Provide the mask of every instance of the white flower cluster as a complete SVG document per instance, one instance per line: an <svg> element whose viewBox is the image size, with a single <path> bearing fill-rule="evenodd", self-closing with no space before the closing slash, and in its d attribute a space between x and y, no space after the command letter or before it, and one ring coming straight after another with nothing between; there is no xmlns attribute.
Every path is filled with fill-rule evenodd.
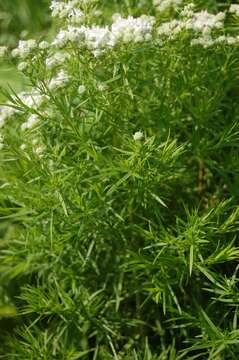
<svg viewBox="0 0 239 360"><path fill-rule="evenodd" d="M69 22L76 23L80 23L84 17L84 14L81 9L78 8L79 4L79 0L72 0L66 3L61 1L57 1L53 0L51 3L50 8L52 11L52 15L53 17L57 17L61 19L65 19Z"/></svg>
<svg viewBox="0 0 239 360"><path fill-rule="evenodd" d="M14 57L18 57L22 59L24 59L28 57L32 52L34 50L37 48L37 44L36 40L32 39L24 41L22 40L19 41L18 47L13 50L12 51L12 56Z"/></svg>
<svg viewBox="0 0 239 360"><path fill-rule="evenodd" d="M155 44L154 39L156 18L151 16L143 15L137 18L132 16L124 18L119 14L113 14L113 23L107 26L89 25L82 25L85 16L82 10L87 11L91 9L86 7L96 0L77 0L59 1L53 0L51 4L52 16L63 20L63 26L51 44L45 41L38 43L34 40L20 41L18 47L12 51L12 56L20 59L18 69L22 71L33 66L34 59L41 61L47 70L52 70L59 66L59 70L55 76L46 78L44 84L48 84L48 90L53 91L65 88L74 77L69 66L69 73L64 69L68 68L66 63L74 53L74 49L89 50L94 56L98 56L105 52L113 49L122 44L134 44L151 41ZM220 12L215 15L205 11L195 11L195 5L191 3L185 6L178 14L177 18L162 23L156 30L158 43L164 44L164 40L173 39L184 32L189 37L191 44L206 47L218 44L232 45L239 44L239 36L230 36L214 30L221 30L224 26L225 12ZM16 108L9 103L0 109L0 128L4 125L6 120L17 114L21 114L26 117L21 126L22 133L28 140L37 132L23 132L25 130L34 128L44 116L49 117L49 112L54 111L54 107L50 105L49 97L42 95L38 90L34 89L30 92L19 94L16 98ZM155 7L160 12L178 8L183 4L183 0L154 0ZM43 152L44 144L35 139L30 141L35 148L34 152L40 156ZM78 84L77 94L81 96L89 91L85 84ZM95 86L101 93L107 90L107 83L96 81ZM139 141L145 138L141 131L136 131L132 137L134 141ZM233 4L228 11L239 16L239 5ZM5 56L6 48L0 47L0 56ZM30 143L24 140L23 149ZM0 149L3 141L0 136ZM95 16L96 12L92 11L91 16ZM68 49L63 48L70 44Z"/></svg>
<svg viewBox="0 0 239 360"><path fill-rule="evenodd" d="M61 30L56 37L52 44L57 47L62 48L69 43L74 43L76 47L83 48L87 48L92 51L102 51L109 46L110 38L110 32L108 27L101 27L97 26L89 27L84 26L78 27L68 26L68 30Z"/></svg>
<svg viewBox="0 0 239 360"><path fill-rule="evenodd" d="M175 38L179 34L184 31L191 31L197 35L204 35L208 37L214 29L219 29L223 28L224 24L225 13L221 12L215 15L211 14L206 11L197 12L193 12L190 8L185 9L182 12L183 19L178 20L174 19L169 22L166 22L160 25L157 30L158 35L165 36L170 39Z"/></svg>
<svg viewBox="0 0 239 360"><path fill-rule="evenodd" d="M28 66L27 62L23 61L24 62L20 62L17 67L19 71L25 71L28 67Z"/></svg>
<svg viewBox="0 0 239 360"><path fill-rule="evenodd" d="M154 7L155 6L157 11L162 12L166 11L170 9L175 9L183 3L183 0L154 0L153 3Z"/></svg>
<svg viewBox="0 0 239 360"><path fill-rule="evenodd" d="M46 95L42 95L38 90L34 89L30 92L23 92L19 94L19 97L20 99L26 107L32 108L37 110L48 98Z"/></svg>
<svg viewBox="0 0 239 360"><path fill-rule="evenodd" d="M239 16L239 5L237 4L231 4L230 9L229 7L229 12L235 14L237 16Z"/></svg>
<svg viewBox="0 0 239 360"><path fill-rule="evenodd" d="M181 11L180 14L181 17L184 17L188 18L193 17L194 13L195 5L194 3L190 3L185 6L184 7Z"/></svg>
<svg viewBox="0 0 239 360"><path fill-rule="evenodd" d="M86 88L85 85L80 85L78 88L78 94L81 95L85 93L86 92Z"/></svg>
<svg viewBox="0 0 239 360"><path fill-rule="evenodd" d="M155 24L155 17L143 15L135 19L131 16L125 19L120 16L116 18L115 22L111 25L111 37L114 44L116 44L121 41L126 43L131 42L136 42L134 43L141 42L151 40L152 36L151 36L154 24Z"/></svg>
<svg viewBox="0 0 239 360"><path fill-rule="evenodd" d="M16 111L16 110L13 106L12 108L8 102L6 105L1 107L0 110L0 128L4 126L6 120L12 116Z"/></svg>
<svg viewBox="0 0 239 360"><path fill-rule="evenodd" d="M108 49L115 47L119 43L130 43L128 42L136 43L150 40L152 36L153 26L155 22L155 18L150 16L143 15L137 19L131 16L127 18L117 17L111 27L105 26L107 27L93 26L92 27L82 26L78 27L68 26L67 30L61 30L58 34L52 44L60 48L64 47L67 43L72 42L77 46L81 48L85 47L92 52L96 56Z"/></svg>
<svg viewBox="0 0 239 360"><path fill-rule="evenodd" d="M61 70L57 75L56 77L51 79L48 86L51 91L64 88L68 83L70 79L67 73L63 70Z"/></svg>
<svg viewBox="0 0 239 360"><path fill-rule="evenodd" d="M185 22L184 24L183 20L178 20L174 19L170 21L162 23L157 29L157 33L161 38L161 36L165 37L169 39L173 39L180 33L184 30L185 30Z"/></svg>
<svg viewBox="0 0 239 360"><path fill-rule="evenodd" d="M38 115L34 114L33 114L29 116L26 122L21 125L21 129L24 130L33 128L38 122L39 124L40 119Z"/></svg>
<svg viewBox="0 0 239 360"><path fill-rule="evenodd" d="M144 136L142 132L140 131L138 131L133 134L133 138L135 141L139 141L143 139Z"/></svg>
<svg viewBox="0 0 239 360"><path fill-rule="evenodd" d="M196 12L192 17L191 20L187 25L187 29L191 29L196 32L209 33L210 33L212 29L219 29L223 28L224 24L225 14L224 12L220 12L216 15L208 13L207 11Z"/></svg>
<svg viewBox="0 0 239 360"><path fill-rule="evenodd" d="M223 43L229 45L239 44L239 36L232 36L226 35L222 35L220 36L213 41L216 43L220 43L218 44Z"/></svg>
<svg viewBox="0 0 239 360"><path fill-rule="evenodd" d="M7 53L8 52L8 48L5 46L0 46L0 58L4 57Z"/></svg>
<svg viewBox="0 0 239 360"><path fill-rule="evenodd" d="M220 35L216 37L212 37L212 29L222 29L224 25L225 13L221 12L215 15L210 14L205 11L201 11L203 12L197 13L194 17L194 23L191 29L200 34L200 36L191 40L191 45L200 45L206 48L215 45L219 44L230 45L234 45L239 44L239 37L237 36L224 35Z"/></svg>
<svg viewBox="0 0 239 360"><path fill-rule="evenodd" d="M204 47L205 48L218 44L230 45L234 45L239 44L239 36L235 36L235 37L227 35L222 35L214 39L209 35L206 34L206 35L196 38L191 41L191 45L200 45Z"/></svg>
<svg viewBox="0 0 239 360"><path fill-rule="evenodd" d="M45 50L49 48L50 46L50 44L46 41L42 41L39 43L39 47L41 50Z"/></svg>
<svg viewBox="0 0 239 360"><path fill-rule="evenodd" d="M97 82L96 84L96 88L100 91L102 92L107 90L108 88L107 84L103 82Z"/></svg>
<svg viewBox="0 0 239 360"><path fill-rule="evenodd" d="M26 152L29 148L30 147L33 153L41 158L43 155L45 148L46 147L42 144L41 140L35 137L36 138L31 139L31 144L29 144L23 143L20 147L20 149L24 152Z"/></svg>
<svg viewBox="0 0 239 360"><path fill-rule="evenodd" d="M62 65L68 58L69 60L70 55L68 53L60 52L56 52L56 53L49 57L45 59L46 68L50 70L57 66Z"/></svg>
<svg viewBox="0 0 239 360"><path fill-rule="evenodd" d="M90 50L96 55L97 55L104 51L105 48L109 47L111 39L110 38L110 33L108 27L104 27L94 26L90 28L85 27L81 29L85 31L82 34L84 38L84 42L86 47Z"/></svg>
<svg viewBox="0 0 239 360"><path fill-rule="evenodd" d="M17 95L16 101L18 100L24 105L28 108L38 110L41 105L48 99L47 96L40 94L38 90L33 90L30 92L23 92ZM21 112L17 107L18 106L14 107L12 103L8 102L5 105L0 108L0 127L4 126L5 122L12 117L12 116Z"/></svg>

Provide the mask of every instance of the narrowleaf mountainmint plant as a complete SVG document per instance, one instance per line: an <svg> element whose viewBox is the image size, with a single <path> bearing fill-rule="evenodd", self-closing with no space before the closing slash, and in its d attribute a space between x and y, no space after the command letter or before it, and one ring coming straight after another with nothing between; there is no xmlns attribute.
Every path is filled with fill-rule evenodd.
<svg viewBox="0 0 239 360"><path fill-rule="evenodd" d="M0 172L0 192L2 229L0 302L17 312L14 323L2 338L0 349L4 359L81 359L122 360L239 359L238 307L239 303L238 264L239 253L238 240L239 213L238 198L239 179L238 154L239 135L238 74L239 37L238 27L239 5L233 4L218 10L215 2L210 9L183 1L163 1L142 2L137 6L130 2L101 2L86 0L52 1L50 7L57 29L54 39L24 40L9 55L28 80L28 88L22 93L6 92L7 101L0 109ZM6 49L0 49L1 56L6 56Z"/></svg>

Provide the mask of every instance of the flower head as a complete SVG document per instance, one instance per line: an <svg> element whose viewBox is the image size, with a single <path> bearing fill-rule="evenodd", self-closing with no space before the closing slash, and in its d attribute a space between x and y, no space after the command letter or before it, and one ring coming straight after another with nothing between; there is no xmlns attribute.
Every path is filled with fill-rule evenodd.
<svg viewBox="0 0 239 360"><path fill-rule="evenodd" d="M143 139L144 136L142 132L140 131L138 131L134 133L133 138L135 141L139 141Z"/></svg>

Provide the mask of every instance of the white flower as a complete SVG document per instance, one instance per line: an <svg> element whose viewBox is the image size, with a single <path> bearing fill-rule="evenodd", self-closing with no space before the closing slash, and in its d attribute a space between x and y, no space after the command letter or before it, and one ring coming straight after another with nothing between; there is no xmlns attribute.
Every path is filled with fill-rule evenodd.
<svg viewBox="0 0 239 360"><path fill-rule="evenodd" d="M233 13L237 16L239 16L239 5L237 4L231 4L230 9L229 7L229 12L232 13Z"/></svg>
<svg viewBox="0 0 239 360"><path fill-rule="evenodd" d="M119 20L120 18L121 20L121 14L119 13L114 13L112 16L112 20L115 22Z"/></svg>
<svg viewBox="0 0 239 360"><path fill-rule="evenodd" d="M38 138L34 138L32 141L32 144L35 145L39 144L39 139Z"/></svg>
<svg viewBox="0 0 239 360"><path fill-rule="evenodd" d="M49 85L49 89L52 90L60 89L64 87L69 81L69 77L67 73L63 70L61 70L56 77L50 80Z"/></svg>
<svg viewBox="0 0 239 360"><path fill-rule="evenodd" d="M17 57L19 55L19 51L18 48L16 48L12 50L11 54L13 58Z"/></svg>
<svg viewBox="0 0 239 360"><path fill-rule="evenodd" d="M147 36L152 33L153 27L155 23L155 18L150 16L143 15L140 17L134 19L131 15L127 18L122 18L117 16L114 22L111 27L111 41L112 45L116 45L119 42L126 42L124 43L133 42L141 42L145 41Z"/></svg>
<svg viewBox="0 0 239 360"><path fill-rule="evenodd" d="M19 112L20 111L11 106L7 106L11 104L8 102L7 101L6 105L1 107L0 110L0 128L4 126L5 125L5 121L13 116L14 114Z"/></svg>
<svg viewBox="0 0 239 360"><path fill-rule="evenodd" d="M210 35L211 34L209 34L198 38L196 38L191 41L191 45L200 45L204 47L205 48L207 48L213 45L214 45L215 42L214 41Z"/></svg>
<svg viewBox="0 0 239 360"><path fill-rule="evenodd" d="M219 29L223 28L224 24L225 12L220 12L216 15L208 13L207 11L195 12L190 12L186 12L188 17L183 18L178 20L174 19L169 22L162 23L158 28L157 32L159 36L165 36L169 39L173 39L177 36L183 31L190 31L197 34L205 36L209 36L214 29Z"/></svg>
<svg viewBox="0 0 239 360"><path fill-rule="evenodd" d="M27 121L27 125L28 129L29 129L35 126L40 120L39 116L35 114L34 114L30 115L30 116Z"/></svg>
<svg viewBox="0 0 239 360"><path fill-rule="evenodd" d="M21 130L23 131L27 129L28 128L28 124L29 123L25 122L21 124Z"/></svg>
<svg viewBox="0 0 239 360"><path fill-rule="evenodd" d="M175 9L182 4L183 0L154 0L153 3L156 8L159 12L163 12L166 11L171 8Z"/></svg>
<svg viewBox="0 0 239 360"><path fill-rule="evenodd" d="M82 22L84 18L84 13L79 9L75 9L77 8L73 9L72 10L69 14L67 19L69 23L75 24L79 24L82 23Z"/></svg>
<svg viewBox="0 0 239 360"><path fill-rule="evenodd" d="M14 57L18 57L24 59L30 55L33 50L37 47L37 44L36 40L32 39L26 41L20 40L17 48L12 51L12 56Z"/></svg>
<svg viewBox="0 0 239 360"><path fill-rule="evenodd" d="M57 17L61 19L65 18L68 22L72 22L77 23L81 22L83 17L84 17L84 13L78 8L79 4L79 0L72 0L67 2L55 1L53 0L50 6L50 8L52 11L52 15L53 17Z"/></svg>
<svg viewBox="0 0 239 360"><path fill-rule="evenodd" d="M194 3L190 3L184 7L180 13L180 16L188 18L193 17L194 13L195 4Z"/></svg>
<svg viewBox="0 0 239 360"><path fill-rule="evenodd" d="M69 54L61 52L56 52L55 54L45 60L46 67L49 69L53 69L56 66L62 65L69 57Z"/></svg>
<svg viewBox="0 0 239 360"><path fill-rule="evenodd" d="M139 141L143 139L143 137L144 137L142 132L140 131L138 131L134 133L133 138L135 141Z"/></svg>
<svg viewBox="0 0 239 360"><path fill-rule="evenodd" d="M238 43L238 39L232 36L227 36L227 37L226 41L228 45L233 45L237 43Z"/></svg>
<svg viewBox="0 0 239 360"><path fill-rule="evenodd" d="M86 89L87 88L83 85L80 85L78 88L78 94L83 95L81 94L85 93Z"/></svg>
<svg viewBox="0 0 239 360"><path fill-rule="evenodd" d="M64 47L67 43L69 40L69 38L68 31L64 30L60 30L60 31L57 35L53 42L52 41L52 45L56 46L60 48Z"/></svg>
<svg viewBox="0 0 239 360"><path fill-rule="evenodd" d="M44 147L43 146L39 146L35 149L35 153L39 156L41 156L42 155L44 151Z"/></svg>
<svg viewBox="0 0 239 360"><path fill-rule="evenodd" d="M170 39L172 39L177 35L185 28L185 23L181 20L177 20L175 19L169 22L166 22L162 24L158 27L157 32L159 36L166 36Z"/></svg>
<svg viewBox="0 0 239 360"><path fill-rule="evenodd" d="M225 13L221 12L215 15L211 14L206 11L200 11L202 12L195 13L190 24L189 28L195 31L199 31L203 32L206 29L218 29L223 28L223 21L225 17Z"/></svg>
<svg viewBox="0 0 239 360"><path fill-rule="evenodd" d="M143 15L137 18L130 16L127 18L123 18L119 15L117 15L111 27L105 26L106 27L94 26L90 27L84 26L76 27L68 26L67 30L61 30L56 37L52 44L60 48L66 46L69 42L72 43L80 48L86 48L92 52L94 56L98 56L105 52L108 49L115 47L118 43L122 42L126 43L131 42L136 43L150 40L153 28L156 21L154 17Z"/></svg>
<svg viewBox="0 0 239 360"><path fill-rule="evenodd" d="M27 69L28 65L26 62L22 62L20 63L19 63L17 68L18 68L19 71L23 71Z"/></svg>
<svg viewBox="0 0 239 360"><path fill-rule="evenodd" d="M5 120L0 114L0 128L4 126L5 122Z"/></svg>
<svg viewBox="0 0 239 360"><path fill-rule="evenodd" d="M38 90L34 89L29 92L23 92L19 93L15 99L18 103L18 97L22 103L27 107L33 109L39 109L44 102L49 98L45 95L40 94ZM6 120L10 119L10 118L16 114L21 113L21 110L12 106L11 102L7 102L4 106L0 107L0 128L5 125ZM27 128L29 124L33 124L33 118L29 117L31 118L30 123L26 122L20 126L23 130Z"/></svg>
<svg viewBox="0 0 239 360"><path fill-rule="evenodd" d="M0 58L4 57L7 53L8 49L6 46L0 46Z"/></svg>
<svg viewBox="0 0 239 360"><path fill-rule="evenodd" d="M47 41L43 41L39 43L39 48L43 50L47 49L51 46L50 45Z"/></svg>
<svg viewBox="0 0 239 360"><path fill-rule="evenodd" d="M27 147L27 146L24 142L22 145L21 143L20 149L23 151L25 151Z"/></svg>
<svg viewBox="0 0 239 360"><path fill-rule="evenodd" d="M85 39L86 45L89 50L103 50L103 49L108 47L111 39L110 38L110 32L108 28L109 27L104 27L94 26L91 28L86 28L85 31Z"/></svg>
<svg viewBox="0 0 239 360"><path fill-rule="evenodd" d="M108 87L107 84L106 84L102 82L98 82L97 85L97 87L99 91L103 91L107 90Z"/></svg>
<svg viewBox="0 0 239 360"><path fill-rule="evenodd" d="M217 44L224 44L231 45L238 44L239 42L239 38L237 35L236 37L230 36L222 35L220 36L213 41Z"/></svg>
<svg viewBox="0 0 239 360"><path fill-rule="evenodd" d="M27 107L37 109L43 104L46 99L47 101L47 96L40 94L38 90L34 89L32 91L28 92L23 92L19 94L18 95L18 96L20 99Z"/></svg>
<svg viewBox="0 0 239 360"><path fill-rule="evenodd" d="M223 35L219 36L219 37L215 39L215 43L226 43L227 39L227 36L226 35Z"/></svg>

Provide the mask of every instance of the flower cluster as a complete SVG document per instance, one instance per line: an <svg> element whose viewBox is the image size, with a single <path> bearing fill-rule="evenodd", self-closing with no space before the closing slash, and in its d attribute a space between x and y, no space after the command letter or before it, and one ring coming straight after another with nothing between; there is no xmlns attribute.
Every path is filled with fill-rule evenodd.
<svg viewBox="0 0 239 360"><path fill-rule="evenodd" d="M154 0L153 3L156 8L157 11L162 12L166 11L172 8L173 9L175 9L182 4L183 0Z"/></svg>
<svg viewBox="0 0 239 360"><path fill-rule="evenodd" d="M70 79L69 78L68 74L63 70L61 70L57 75L57 76L51 79L48 86L50 87L48 88L52 91L64 88L68 83Z"/></svg>
<svg viewBox="0 0 239 360"><path fill-rule="evenodd" d="M191 29L196 32L206 33L210 33L213 29L219 29L223 28L224 24L225 14L224 12L220 12L216 15L208 13L208 11L200 11L202 12L197 12L187 21L186 22L186 27L187 29Z"/></svg>
<svg viewBox="0 0 239 360"><path fill-rule="evenodd" d="M111 38L114 45L121 41L126 43L131 42L136 42L134 43L141 42L151 40L153 27L155 23L155 18L149 16L143 15L138 18L134 18L131 16L125 19L120 16L116 17L115 21L111 27Z"/></svg>
<svg viewBox="0 0 239 360"><path fill-rule="evenodd" d="M86 89L85 85L80 85L78 88L78 94L81 95L85 93Z"/></svg>
<svg viewBox="0 0 239 360"><path fill-rule="evenodd" d="M37 111L44 103L49 98L45 95L41 94L38 90L34 89L32 91L28 92L21 92L17 97L13 97L13 102L17 101L17 103L22 105L22 108L27 112L29 108L31 111L35 110ZM10 119L13 115L18 114L22 112L17 105L16 105L10 101L6 103L6 105L1 107L0 110L0 127L1 127L5 124L6 120Z"/></svg>
<svg viewBox="0 0 239 360"><path fill-rule="evenodd" d="M84 47L93 52L94 55L99 55L107 49L111 49L120 43L130 43L128 42L136 43L151 40L153 28L155 22L155 18L150 16L143 15L137 19L131 16L127 18L122 18L121 16L117 16L111 27L107 26L104 27L96 26L89 27L85 26L76 27L70 26L65 30L60 31L53 42L56 47L62 48L69 43L73 43L80 48L84 48Z"/></svg>
<svg viewBox="0 0 239 360"><path fill-rule="evenodd" d="M237 16L239 16L239 5L237 4L231 4L230 9L229 7L229 12L235 14Z"/></svg>
<svg viewBox="0 0 239 360"><path fill-rule="evenodd" d="M81 9L78 8L79 2L78 0L72 0L66 3L65 2L57 1L53 0L50 6L50 8L52 11L52 16L55 17L62 19L66 19L69 22L80 23L84 17L84 14Z"/></svg>
<svg viewBox="0 0 239 360"><path fill-rule="evenodd" d="M140 131L138 131L133 134L133 138L135 141L139 141L143 139L143 137L144 137L142 132Z"/></svg>
<svg viewBox="0 0 239 360"><path fill-rule="evenodd" d="M48 69L52 69L57 66L62 65L68 59L70 55L68 53L60 52L56 52L51 56L47 58L46 58L45 62L47 70Z"/></svg>
<svg viewBox="0 0 239 360"><path fill-rule="evenodd" d="M214 39L209 35L205 34L206 35L193 39L192 38L191 45L200 45L206 48L217 44L232 45L239 44L239 36L236 36L222 35Z"/></svg>
<svg viewBox="0 0 239 360"><path fill-rule="evenodd" d="M33 128L39 121L40 120L39 116L35 114L31 114L28 118L26 122L21 125L21 129L24 130Z"/></svg>
<svg viewBox="0 0 239 360"><path fill-rule="evenodd" d="M161 39L165 39L172 40L178 38L182 33L187 34L191 36L191 45L200 45L204 47L208 47L217 44L225 44L232 45L238 43L238 36L221 35L214 37L213 36L214 33L224 29L224 21L226 14L225 12L220 12L216 14L212 14L205 10L204 11L196 12L194 10L194 4L189 4L183 8L183 9L180 13L180 18L171 20L171 21L162 23L157 29L157 34Z"/></svg>
<svg viewBox="0 0 239 360"><path fill-rule="evenodd" d="M71 87L71 79L74 79L76 97L86 92L86 86L82 84L82 79L76 80L70 70L73 53L75 58L76 54L75 50L80 50L79 54L84 55L85 50L89 51L93 56L97 57L110 51L119 51L119 45L134 45L147 42L154 46L167 44L167 40L172 40L180 38L184 39L184 33L192 46L198 45L204 47L216 45L232 45L239 44L239 37L223 33L225 13L212 14L207 11L196 11L193 3L186 5L178 14L177 18L163 22L155 29L156 18L148 15L122 17L119 13L112 16L113 21L111 25L82 24L84 6L93 2L86 0L72 0L67 2L52 1L51 5L52 15L63 20L63 25L51 43L44 40L38 43L34 40L20 41L18 47L12 51L12 56L17 57L21 60L18 66L19 71L24 71L34 63L41 63L41 69L44 69L44 96L41 91L33 88L31 92L18 94L18 99L25 109L30 108L38 110L47 97L45 94ZM9 103L0 109L0 126L2 127L7 119L22 112L17 105L12 107ZM155 0L154 5L161 11L181 5L182 0ZM39 121L41 117L31 112L27 118L22 119L21 130L33 128ZM107 83L95 80L97 90L101 92L107 91ZM239 6L234 4L228 9L232 13L237 13ZM80 21L70 21L76 16ZM2 53L8 51L3 47ZM38 81L33 84L41 85ZM138 138L137 132L134 138Z"/></svg>
<svg viewBox="0 0 239 360"><path fill-rule="evenodd" d="M37 47L37 41L32 39L24 41L20 39L18 47L12 51L12 56L14 57L18 57L22 59L24 59L31 55L33 50L35 50Z"/></svg>
<svg viewBox="0 0 239 360"><path fill-rule="evenodd" d="M166 36L170 38L173 38L180 33L184 31L191 31L197 34L209 34L215 29L219 29L223 28L224 24L225 13L221 12L215 15L208 12L209 11L194 12L187 7L185 11L185 9L181 12L182 18L178 20L174 19L169 22L166 22L159 26L157 30L158 34Z"/></svg>
<svg viewBox="0 0 239 360"><path fill-rule="evenodd" d="M17 111L14 107L10 106L10 103L3 106L0 109L0 128L4 126L7 119L11 118Z"/></svg>
<svg viewBox="0 0 239 360"><path fill-rule="evenodd" d="M8 52L8 48L5 46L0 46L0 58L4 57L7 53Z"/></svg>

